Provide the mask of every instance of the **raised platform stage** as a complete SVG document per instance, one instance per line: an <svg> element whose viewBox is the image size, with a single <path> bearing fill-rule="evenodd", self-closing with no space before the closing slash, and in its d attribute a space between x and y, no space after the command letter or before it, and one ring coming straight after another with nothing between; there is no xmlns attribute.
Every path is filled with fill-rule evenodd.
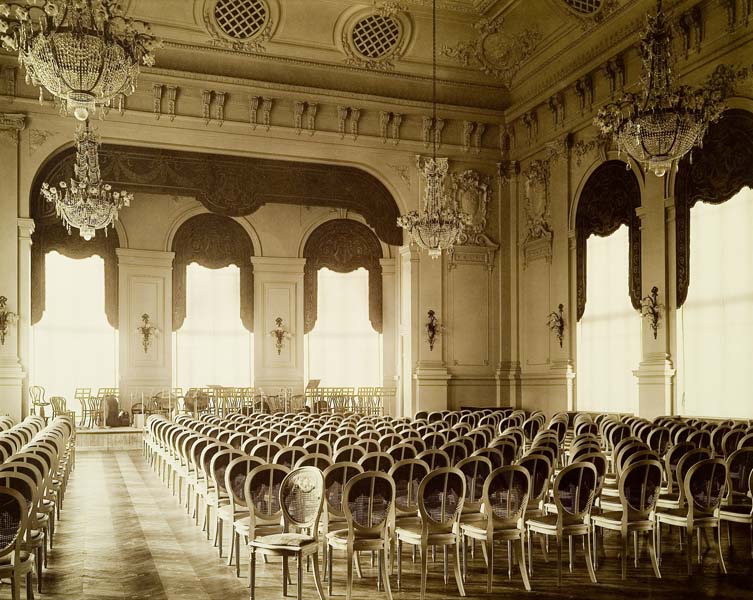
<svg viewBox="0 0 753 600"><path fill-rule="evenodd" d="M132 427L114 427L112 428L104 427L95 429L77 429L76 434L76 445L77 451L97 451L139 449L143 446L143 429Z"/></svg>

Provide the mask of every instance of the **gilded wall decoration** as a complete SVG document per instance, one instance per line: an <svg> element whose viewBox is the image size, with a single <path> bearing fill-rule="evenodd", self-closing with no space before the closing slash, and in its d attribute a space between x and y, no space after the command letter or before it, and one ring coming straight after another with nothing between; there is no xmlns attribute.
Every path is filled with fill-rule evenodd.
<svg viewBox="0 0 753 600"><path fill-rule="evenodd" d="M459 246L468 244L484 246L492 243L485 234L488 218L490 196L492 189L490 177L473 170L467 170L460 173L452 173L449 177L449 190L455 210L464 212L470 216L470 223L464 227L458 241Z"/></svg>
<svg viewBox="0 0 753 600"><path fill-rule="evenodd" d="M54 131L38 129L33 128L29 130L29 155L33 154L49 139L55 135Z"/></svg>
<svg viewBox="0 0 753 600"><path fill-rule="evenodd" d="M504 17L499 16L493 19L481 19L474 26L478 35L474 41L460 42L454 45L445 44L441 50L442 54L466 66L476 67L485 73L499 79L504 86L510 88L513 79L523 65L531 56L543 36L539 28L534 26L515 33L503 30Z"/></svg>
<svg viewBox="0 0 753 600"><path fill-rule="evenodd" d="M253 277L250 259L253 254L253 245L248 235L241 225L229 217L209 213L194 216L183 223L178 229L173 240L172 249L175 254L173 265L173 331L180 330L186 316L186 269L188 264L195 262L202 266L213 269L223 268L233 264L240 269L240 318L247 331L253 331Z"/></svg>
<svg viewBox="0 0 753 600"><path fill-rule="evenodd" d="M720 120L710 126L704 138L703 148L693 150L692 165L688 156L684 157L680 163L675 185L677 306L682 306L687 298L690 281L690 210L698 201L716 204L723 203L735 195L745 186L753 188L753 113L738 109L732 109L724 112Z"/></svg>
<svg viewBox="0 0 753 600"><path fill-rule="evenodd" d="M304 269L304 334L313 330L316 323L318 312L317 298L319 269L327 268L340 273L351 272L362 267L369 272L369 316L371 324L375 331L382 333L382 271L381 267L382 249L379 241L370 228L357 221L346 219L335 219L326 222L316 228L307 239L304 249L304 255L306 262Z"/></svg>
<svg viewBox="0 0 753 600"><path fill-rule="evenodd" d="M577 318L581 319L585 311L587 291L586 254L588 237L593 234L604 237L613 233L622 225L627 225L629 229L629 276L628 287L632 305L638 311L641 307L641 241L640 220L636 213L641 204L640 186L633 170L626 170L624 161L610 160L600 165L591 175L584 186L577 204L576 223Z"/></svg>
<svg viewBox="0 0 753 600"><path fill-rule="evenodd" d="M135 192L161 193L196 197L210 212L233 217L250 215L268 202L288 204L343 208L361 215L385 243L398 246L402 244L402 230L395 224L400 211L392 195L377 178L355 167L179 151L168 149L137 147L103 144L100 150L100 162L103 179L114 186L120 186ZM47 161L36 177L32 193L32 203L38 195L42 182L69 179L75 157L74 148L68 148ZM54 208L44 206L43 210L49 210L54 216Z"/></svg>

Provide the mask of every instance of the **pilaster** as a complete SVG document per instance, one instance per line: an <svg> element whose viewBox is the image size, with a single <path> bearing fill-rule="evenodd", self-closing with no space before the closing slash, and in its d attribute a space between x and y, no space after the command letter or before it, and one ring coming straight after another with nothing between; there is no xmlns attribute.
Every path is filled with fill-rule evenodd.
<svg viewBox="0 0 753 600"><path fill-rule="evenodd" d="M397 355L398 339L398 321L397 316L398 294L396 282L397 265L395 258L380 259L382 274L382 313L383 319L382 344L383 388L397 388L398 382L397 376L399 367ZM399 414L398 395L397 393L393 405L384 407L385 413L395 416Z"/></svg>

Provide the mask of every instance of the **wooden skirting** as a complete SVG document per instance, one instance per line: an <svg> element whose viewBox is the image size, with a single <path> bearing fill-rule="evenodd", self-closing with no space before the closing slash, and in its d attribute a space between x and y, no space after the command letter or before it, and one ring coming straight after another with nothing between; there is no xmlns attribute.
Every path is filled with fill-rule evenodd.
<svg viewBox="0 0 753 600"><path fill-rule="evenodd" d="M138 428L126 427L121 428L106 428L91 430L78 430L76 436L76 445L77 451L93 451L135 449L141 448L143 443L143 430Z"/></svg>

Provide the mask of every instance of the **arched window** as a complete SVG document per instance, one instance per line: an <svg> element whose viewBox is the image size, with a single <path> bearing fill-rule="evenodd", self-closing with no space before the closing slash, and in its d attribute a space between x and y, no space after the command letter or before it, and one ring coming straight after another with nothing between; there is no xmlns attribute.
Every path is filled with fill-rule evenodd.
<svg viewBox="0 0 753 600"><path fill-rule="evenodd" d="M753 339L750 334L753 329L753 244L750 233L753 227L753 113L734 109L725 112L719 122L711 126L704 140L703 149L695 150L692 165L688 159L681 162L676 183L677 291L678 315L678 413L694 415L752 418L753 414L749 391L753 388L753 372L750 368L750 357L753 353Z"/></svg>
<svg viewBox="0 0 753 600"><path fill-rule="evenodd" d="M172 246L175 253L173 269L173 380L177 386L184 388L218 385L236 387L250 387L253 382L253 344L252 327L253 286L251 260L253 248L250 238L241 225L231 218L213 214L201 214L189 219L181 225L175 235Z"/></svg>
<svg viewBox="0 0 753 600"><path fill-rule="evenodd" d="M75 390L78 386L92 388L93 394L100 387L117 387L118 343L117 330L108 323L105 307L105 260L96 255L80 259L68 258L55 250L46 255L44 263L45 295L45 310L40 321L32 327L32 359L30 384L44 386L47 398L56 394L66 398L70 409L81 410L73 400Z"/></svg>
<svg viewBox="0 0 753 600"><path fill-rule="evenodd" d="M624 162L612 160L600 165L589 178L580 196L576 217L577 293L577 403L577 410L636 412L638 400L637 381L633 374L640 361L641 324L639 312L641 294L640 243L640 223L635 211L641 201L639 183L632 171L626 171Z"/></svg>
<svg viewBox="0 0 753 600"><path fill-rule="evenodd" d="M306 263L304 271L304 315L306 339L305 373L309 379L321 379L324 386L381 386L382 279L380 259L382 255L380 243L370 228L356 221L345 219L335 219L324 223L315 229L309 237L304 248Z"/></svg>

